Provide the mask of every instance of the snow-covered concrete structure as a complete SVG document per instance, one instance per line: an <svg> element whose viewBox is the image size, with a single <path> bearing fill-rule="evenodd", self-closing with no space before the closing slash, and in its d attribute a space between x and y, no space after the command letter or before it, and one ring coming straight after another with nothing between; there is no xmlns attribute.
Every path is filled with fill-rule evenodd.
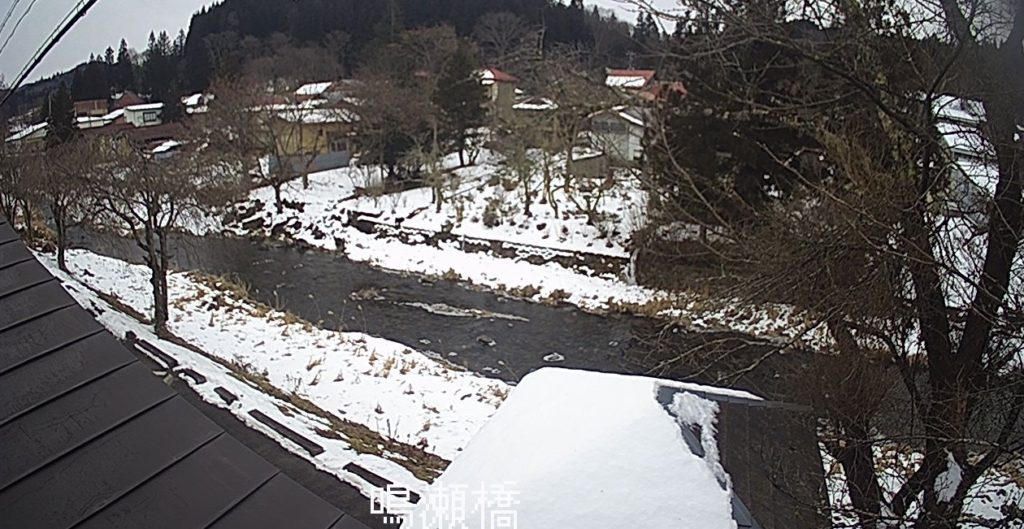
<svg viewBox="0 0 1024 529"><path fill-rule="evenodd" d="M619 528L623 527L725 529L760 526L734 492L731 478L722 465L716 433L720 403L765 405L761 398L745 392L643 377L545 367L525 377L489 421L435 483L406 521L410 528L495 527ZM465 498L464 511L451 508Z"/></svg>

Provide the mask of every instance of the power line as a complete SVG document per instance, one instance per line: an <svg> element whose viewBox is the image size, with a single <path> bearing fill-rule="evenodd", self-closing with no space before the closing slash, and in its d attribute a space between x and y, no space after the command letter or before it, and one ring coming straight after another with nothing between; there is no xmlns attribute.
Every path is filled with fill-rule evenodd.
<svg viewBox="0 0 1024 529"><path fill-rule="evenodd" d="M2 22L0 22L0 33L1 35L16 8L20 4L21 0L14 0L10 8L7 12Z"/></svg>
<svg viewBox="0 0 1024 529"><path fill-rule="evenodd" d="M32 0L32 1L18 19L15 24L10 33L7 37L2 46L0 46L0 55L5 50L7 46L26 17L36 3L37 0Z"/></svg>
<svg viewBox="0 0 1024 529"><path fill-rule="evenodd" d="M84 17L90 8L92 8L99 0L84 0L78 3L80 7L76 13L73 9L65 19L66 23L54 32L48 42L41 46L34 55L30 63L24 68L16 81L0 102L0 109L4 106L10 98L18 89L25 80L45 57L71 29L74 25Z"/></svg>

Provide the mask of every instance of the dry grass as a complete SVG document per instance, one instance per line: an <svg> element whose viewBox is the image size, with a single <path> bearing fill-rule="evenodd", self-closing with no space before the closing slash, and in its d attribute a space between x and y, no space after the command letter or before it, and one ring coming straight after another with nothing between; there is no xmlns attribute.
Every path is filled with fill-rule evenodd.
<svg viewBox="0 0 1024 529"><path fill-rule="evenodd" d="M266 372L258 372L250 365L237 359L227 364L233 376L255 387L264 393L287 403L299 410L324 420L329 427L317 429L317 433L326 438L347 441L357 452L379 456L393 461L404 467L420 479L431 483L448 466L448 461L419 447L386 438L363 425L339 417L321 408L311 401L296 393L283 391L270 383Z"/></svg>
<svg viewBox="0 0 1024 529"><path fill-rule="evenodd" d="M152 320L148 317L122 301L116 295L103 292L90 288L99 298L116 310L125 314L135 319L144 324L148 325L152 324Z"/></svg>
<svg viewBox="0 0 1024 529"><path fill-rule="evenodd" d="M614 313L631 314L644 316L653 318L659 316L666 311L675 308L677 305L676 301L667 297L659 296L642 303L637 303L617 301L611 298L607 300L608 311Z"/></svg>
<svg viewBox="0 0 1024 529"><path fill-rule="evenodd" d="M439 277L444 280L453 282L457 282L462 281L463 277L454 270L455 269L450 268Z"/></svg>

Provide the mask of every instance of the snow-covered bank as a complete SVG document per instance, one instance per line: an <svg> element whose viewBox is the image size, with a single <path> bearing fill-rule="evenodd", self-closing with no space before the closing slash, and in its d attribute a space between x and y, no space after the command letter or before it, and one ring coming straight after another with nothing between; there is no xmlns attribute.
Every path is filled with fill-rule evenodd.
<svg viewBox="0 0 1024 529"><path fill-rule="evenodd" d="M77 250L67 253L71 275L60 272L50 254L37 255L83 306L96 312L101 323L121 338L129 331L156 345L176 360L209 380L202 384L183 376L208 403L229 409L244 422L278 440L285 447L368 492L374 488L363 479L342 469L351 462L418 492L435 473L445 464L437 458L452 459L491 415L510 390L507 384L446 366L400 344L358 333L329 331L316 328L285 313L247 301L218 280L177 272L169 277L171 308L169 330L211 357L156 337L148 326L114 308L97 291L136 311L147 314L151 307L147 268ZM324 446L326 453L314 457L247 415L253 408ZM221 385L240 398L228 406L213 390Z"/></svg>
<svg viewBox="0 0 1024 529"><path fill-rule="evenodd" d="M518 197L487 181L500 170L492 160L477 166L455 170L462 191L448 200L438 215L430 205L430 189L419 189L373 198L354 198L357 189L373 182L375 168L355 167L310 174L308 190L298 180L285 185L281 193L287 205L282 213L276 212L272 188L254 189L248 200L236 208L244 214L224 228L227 233L244 236L253 235L290 238L325 250L342 252L350 259L385 269L446 278L536 301L568 303L593 312L625 312L676 319L697 330L733 330L768 338L817 340L819 331L807 332L811 325L787 306L744 306L728 300L711 300L698 293L661 291L629 282L626 273L597 273L582 266L568 267L553 261L539 264L486 252L464 251L458 241L421 242L365 233L348 223L353 212L372 213L379 224L415 227L416 232L459 234L530 245L548 245L533 252L543 258L546 253L574 251L625 258L628 239L643 220L635 211L643 202L642 193L629 175L620 175L620 181L606 193L619 198L605 202L604 219L618 219L621 225L605 238L578 213L566 213L573 206L563 193L558 217L549 204L533 204L533 217L509 212L507 222L489 229L480 219L489 201L504 193L505 204L518 204Z"/></svg>

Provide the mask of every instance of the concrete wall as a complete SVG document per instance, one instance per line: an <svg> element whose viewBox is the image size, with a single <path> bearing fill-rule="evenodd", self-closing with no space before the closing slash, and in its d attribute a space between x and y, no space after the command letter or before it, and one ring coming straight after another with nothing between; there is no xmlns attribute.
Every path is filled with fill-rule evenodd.
<svg viewBox="0 0 1024 529"><path fill-rule="evenodd" d="M350 153L346 151L335 151L316 155L311 162L308 157L300 156L295 156L285 159L285 163L288 163L293 174L300 175L307 172L312 173L345 167L349 166L351 159ZM280 165L277 161L272 159L270 166L271 171L276 171Z"/></svg>

